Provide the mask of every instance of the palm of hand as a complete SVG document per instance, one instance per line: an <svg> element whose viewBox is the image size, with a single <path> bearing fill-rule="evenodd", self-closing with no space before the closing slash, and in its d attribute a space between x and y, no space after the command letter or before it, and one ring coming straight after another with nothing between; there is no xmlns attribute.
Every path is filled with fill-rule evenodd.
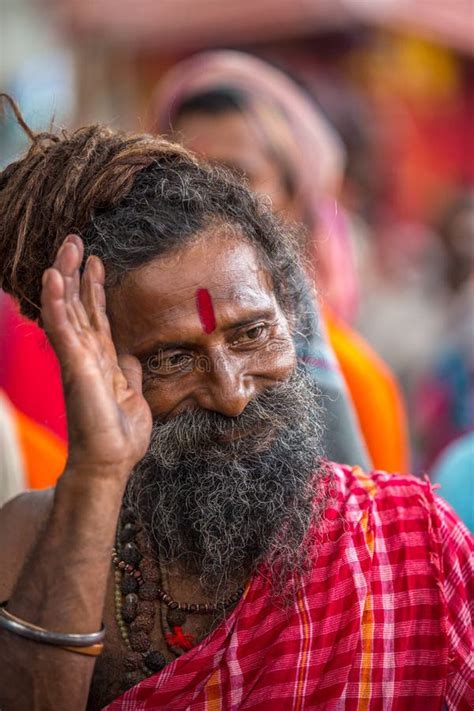
<svg viewBox="0 0 474 711"><path fill-rule="evenodd" d="M150 409L141 392L142 373L139 361L132 356L117 356L105 309L104 268L100 258L90 256L81 279L79 271L83 256L83 243L77 235L69 235L58 252L53 267L44 272L42 294L42 319L44 327L60 361L67 409L69 438L69 465L85 471L90 470L118 471L127 475L136 463L145 453L149 442L152 421Z"/></svg>

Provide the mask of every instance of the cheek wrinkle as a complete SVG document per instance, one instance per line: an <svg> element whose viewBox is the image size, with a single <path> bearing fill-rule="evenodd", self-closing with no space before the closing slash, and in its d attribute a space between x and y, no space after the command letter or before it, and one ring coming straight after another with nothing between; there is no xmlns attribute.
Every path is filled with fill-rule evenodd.
<svg viewBox="0 0 474 711"><path fill-rule="evenodd" d="M196 304L198 313L203 330L207 334L212 333L216 328L216 320L211 296L208 290L201 288L196 291Z"/></svg>

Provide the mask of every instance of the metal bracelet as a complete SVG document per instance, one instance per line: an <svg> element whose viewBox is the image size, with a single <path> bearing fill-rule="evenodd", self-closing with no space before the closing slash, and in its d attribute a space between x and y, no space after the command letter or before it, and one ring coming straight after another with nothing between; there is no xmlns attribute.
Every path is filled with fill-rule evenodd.
<svg viewBox="0 0 474 711"><path fill-rule="evenodd" d="M8 631L25 638L33 641L57 646L82 647L88 647L103 642L105 635L105 627L102 623L101 631L87 634L69 634L50 631L20 619L5 609L6 602L0 605L0 627Z"/></svg>

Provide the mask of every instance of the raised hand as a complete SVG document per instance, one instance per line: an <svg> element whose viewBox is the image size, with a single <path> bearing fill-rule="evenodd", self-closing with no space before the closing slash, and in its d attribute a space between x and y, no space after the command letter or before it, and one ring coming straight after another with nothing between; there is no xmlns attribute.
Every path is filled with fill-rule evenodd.
<svg viewBox="0 0 474 711"><path fill-rule="evenodd" d="M131 356L117 356L106 312L104 285L104 267L99 257L89 257L81 280L79 271L83 258L83 243L77 235L68 235L59 250L53 266L44 272L42 292L42 319L44 327L60 362L68 417L69 447L68 468L80 471L81 475L122 477L126 482L129 472L146 451L149 442L152 420L150 410L142 394L142 373L139 361Z"/></svg>

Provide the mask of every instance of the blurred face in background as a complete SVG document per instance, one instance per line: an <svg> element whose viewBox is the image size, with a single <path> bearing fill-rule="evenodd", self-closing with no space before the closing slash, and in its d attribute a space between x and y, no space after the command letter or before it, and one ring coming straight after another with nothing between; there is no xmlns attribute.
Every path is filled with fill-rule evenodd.
<svg viewBox="0 0 474 711"><path fill-rule="evenodd" d="M270 198L274 212L289 220L302 220L302 215L291 189L290 182L282 164L265 144L265 138L250 116L237 109L230 109L223 112L213 113L198 110L178 115L174 122L175 139L192 151L212 162L225 165L238 174L246 177L252 190L259 194Z"/></svg>

